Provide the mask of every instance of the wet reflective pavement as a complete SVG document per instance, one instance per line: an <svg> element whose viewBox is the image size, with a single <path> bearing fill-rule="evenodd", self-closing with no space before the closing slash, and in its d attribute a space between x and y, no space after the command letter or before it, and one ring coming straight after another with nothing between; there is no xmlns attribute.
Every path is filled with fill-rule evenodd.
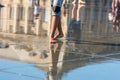
<svg viewBox="0 0 120 80"><path fill-rule="evenodd" d="M97 80L114 80L112 79L119 80L119 76L120 70L119 71L120 63L120 46L119 37L114 35L114 39L108 36L103 38L101 37L94 37L94 39L86 39L79 41L74 40L70 39L62 39L58 42L60 43L53 44L49 44L48 38L46 37L42 37L28 36L22 35L16 34L18 35L8 34L4 34L4 36L3 37L1 32L1 43L6 43L10 46L9 47L5 47L0 49L0 58L1 56L0 63L1 63L0 68L0 79L3 80L59 80L81 80L79 79L86 80L90 79Z"/></svg>
<svg viewBox="0 0 120 80"><path fill-rule="evenodd" d="M111 30L111 26L110 26L106 28L106 27L102 25L106 30L99 28L102 26L93 27L95 28L88 27L89 23L90 22L83 22L81 27L80 29L80 25L69 18L70 23L68 24L69 28L67 36L64 38L59 40L59 42L55 44L49 44L49 38L47 37L41 36L43 37L28 35L18 34L0 33L0 80L90 80L88 79L97 80L120 80L119 74L120 72L119 66L120 68L120 35L118 31L118 33L110 31ZM99 25L101 24L96 23Z"/></svg>

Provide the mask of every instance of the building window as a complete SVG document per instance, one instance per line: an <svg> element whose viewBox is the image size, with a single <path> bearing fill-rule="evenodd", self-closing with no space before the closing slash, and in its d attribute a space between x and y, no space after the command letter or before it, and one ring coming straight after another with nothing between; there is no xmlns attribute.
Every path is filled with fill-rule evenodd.
<svg viewBox="0 0 120 80"><path fill-rule="evenodd" d="M10 6L10 12L9 19L13 19L14 17L14 7Z"/></svg>
<svg viewBox="0 0 120 80"><path fill-rule="evenodd" d="M25 18L25 8L24 7L20 7L19 10L19 18L20 20L24 20Z"/></svg>

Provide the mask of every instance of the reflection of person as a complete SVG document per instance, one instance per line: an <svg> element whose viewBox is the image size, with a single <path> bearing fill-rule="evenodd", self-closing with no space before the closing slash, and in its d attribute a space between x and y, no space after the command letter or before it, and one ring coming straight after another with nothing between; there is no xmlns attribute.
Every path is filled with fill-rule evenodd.
<svg viewBox="0 0 120 80"><path fill-rule="evenodd" d="M52 14L51 28L50 39L50 43L56 43L58 38L59 38L63 37L63 33L61 25L61 8L63 1L64 0L51 0ZM56 32L57 30L57 34ZM56 35L55 36L55 34L56 34Z"/></svg>
<svg viewBox="0 0 120 80"><path fill-rule="evenodd" d="M119 30L119 25L120 13L120 0L112 0L112 8L113 20L113 31L114 31L118 32Z"/></svg>
<svg viewBox="0 0 120 80"><path fill-rule="evenodd" d="M47 80L59 80L58 67L57 67L59 55L61 54L59 54L61 50L61 48L63 43L57 43L53 45L50 44L50 58L49 71L47 76Z"/></svg>
<svg viewBox="0 0 120 80"><path fill-rule="evenodd" d="M80 12L81 14L81 9L84 5L85 7L85 2L80 0L79 1L75 0L73 0L72 5L73 3L72 10L71 19L69 24L69 28L68 33L69 31L68 36L69 37L76 39L75 40L80 38L80 37L79 33L80 35L81 30L80 32L81 28L81 21L80 14L81 16ZM78 5L77 3L78 1ZM77 33L78 35L76 35ZM72 32L72 33L71 34L71 32Z"/></svg>
<svg viewBox="0 0 120 80"><path fill-rule="evenodd" d="M34 13L34 18L37 19L39 17L40 13L40 4L39 0L30 0L32 7L33 5L34 10L33 15Z"/></svg>

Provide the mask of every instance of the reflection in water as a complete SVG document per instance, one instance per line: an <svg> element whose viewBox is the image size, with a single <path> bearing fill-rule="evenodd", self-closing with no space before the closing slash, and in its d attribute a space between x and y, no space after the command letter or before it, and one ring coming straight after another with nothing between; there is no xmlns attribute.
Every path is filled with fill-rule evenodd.
<svg viewBox="0 0 120 80"><path fill-rule="evenodd" d="M61 43L51 44L49 45L49 49L47 48L48 46L48 38L43 38L30 36L18 35L20 34L13 35L7 34L9 35L2 35L0 38L1 38L7 41L9 40L11 43L11 41L16 44L14 45L10 45L9 51L10 49L11 51L11 46L14 46L14 49L16 52L17 53L14 53L14 58L16 58L16 54L20 59L19 61L23 61L27 63L33 63L38 64L39 68L47 72L47 80L62 80L60 79L65 77L64 76L65 72L67 74L71 73L76 75L77 73L73 70L80 72L79 69L81 69L82 67L81 76L85 77L89 75L82 75L84 72L83 67L87 69L92 72L92 69L87 68L86 66L88 66L92 64L97 67L96 64L96 63L105 66L101 63L107 62L107 60L120 60L120 45L119 36L120 35L116 36L112 34L106 36L104 33L108 26L107 18L105 17L104 19L105 14L107 14L106 11L110 10L102 7L102 4L104 7L110 4L110 0L104 0L106 1L100 0L104 2L109 2L109 4L105 4L103 5L101 1L100 4L94 5L96 3L93 3L93 5L86 5L86 6L78 4L70 4L70 8L72 8L70 11L70 18L68 34L68 41L64 41L64 43L60 42ZM104 34L104 36L106 37L101 37L101 33L97 38L93 35L95 35L100 32ZM86 8L85 9L86 14L84 14L85 16L80 16L83 12L82 8ZM82 25L83 17L85 17L86 20L84 25ZM1 57L1 55L5 57L9 54L8 53L0 54ZM13 59L13 52L12 54L11 52L7 58L12 56ZM88 30L92 31L92 33L86 34L88 31ZM78 79L71 79L74 80L78 80L80 79L77 75L76 78ZM91 0L92 2L99 2L96 0ZM62 51L62 47L63 45L64 49ZM90 39L88 35L92 35L90 37ZM72 76L73 77L75 76L71 75L69 78ZM90 1L90 0L86 0L86 1ZM103 26L103 28L100 27ZM95 37L91 37L92 36L94 36ZM1 52L2 50L2 49L0 50ZM118 70L120 69L118 68L117 68ZM103 14L102 12L103 10ZM81 38L82 36L82 40ZM47 66L47 70L46 68ZM48 68L49 66L49 70Z"/></svg>
<svg viewBox="0 0 120 80"><path fill-rule="evenodd" d="M42 51L33 51L29 53L29 56L33 57L39 55L41 59L44 59L48 57L47 52L48 51L44 50Z"/></svg>
<svg viewBox="0 0 120 80"><path fill-rule="evenodd" d="M50 53L49 57L50 56L49 60L50 58L49 69L49 70L47 75L47 77L48 75L47 80L59 80L60 78L59 72L58 69L58 65L57 67L58 63L59 57L61 49L63 43L61 42L59 43L53 44L55 45L50 44L49 49L50 47L50 51L49 55Z"/></svg>
<svg viewBox="0 0 120 80"><path fill-rule="evenodd" d="M82 28L81 19L81 15L82 11L81 13L81 8L85 6L84 4L77 4L79 5L75 4L75 1L77 0L75 0L71 3L73 3L72 6L71 16L69 24L68 37L73 40L80 40L81 36L81 26ZM78 35L75 34L80 34Z"/></svg>
<svg viewBox="0 0 120 80"><path fill-rule="evenodd" d="M0 42L0 48L8 48L9 46L9 44L8 43Z"/></svg>

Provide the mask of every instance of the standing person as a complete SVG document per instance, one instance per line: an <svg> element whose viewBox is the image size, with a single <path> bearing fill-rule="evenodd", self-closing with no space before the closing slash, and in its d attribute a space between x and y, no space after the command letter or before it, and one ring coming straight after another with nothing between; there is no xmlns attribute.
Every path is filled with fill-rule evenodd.
<svg viewBox="0 0 120 80"><path fill-rule="evenodd" d="M51 30L50 35L50 43L56 43L58 38L59 38L63 37L63 33L61 25L61 9L63 1L64 0L51 0L52 16L51 27L51 28L50 32Z"/></svg>
<svg viewBox="0 0 120 80"><path fill-rule="evenodd" d="M113 20L113 31L119 32L117 31L119 31L119 27L120 17L120 0L112 0L112 8Z"/></svg>

